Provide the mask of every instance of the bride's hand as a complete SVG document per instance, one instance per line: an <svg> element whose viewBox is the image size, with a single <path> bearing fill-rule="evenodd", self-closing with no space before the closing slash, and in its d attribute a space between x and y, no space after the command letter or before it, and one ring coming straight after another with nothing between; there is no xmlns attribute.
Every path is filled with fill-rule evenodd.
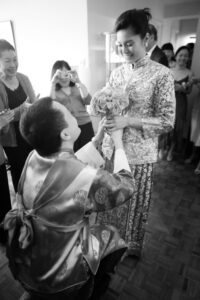
<svg viewBox="0 0 200 300"><path fill-rule="evenodd" d="M120 129L122 129L128 126L128 118L123 116L116 116L112 119L107 120L105 126L108 131L114 131Z"/></svg>

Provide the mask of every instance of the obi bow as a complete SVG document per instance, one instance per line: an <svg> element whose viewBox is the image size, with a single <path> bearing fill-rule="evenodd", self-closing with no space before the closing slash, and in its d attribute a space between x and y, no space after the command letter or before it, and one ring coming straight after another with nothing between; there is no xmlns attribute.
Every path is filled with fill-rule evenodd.
<svg viewBox="0 0 200 300"><path fill-rule="evenodd" d="M4 220L4 229L9 231L9 243L13 238L16 231L17 230L19 230L19 234L18 237L19 247L22 249L26 249L31 243L33 239L33 230L31 222L31 217L34 217L33 212L33 210L26 210L22 208L18 208L20 209L14 209L8 212Z"/></svg>

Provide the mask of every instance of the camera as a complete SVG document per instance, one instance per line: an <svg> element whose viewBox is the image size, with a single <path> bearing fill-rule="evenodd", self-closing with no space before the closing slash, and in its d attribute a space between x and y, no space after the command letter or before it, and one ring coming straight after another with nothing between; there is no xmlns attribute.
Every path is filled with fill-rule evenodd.
<svg viewBox="0 0 200 300"><path fill-rule="evenodd" d="M71 72L69 71L66 72L64 71L65 72L61 71L60 74L60 78L63 79L67 79L71 80L73 77Z"/></svg>

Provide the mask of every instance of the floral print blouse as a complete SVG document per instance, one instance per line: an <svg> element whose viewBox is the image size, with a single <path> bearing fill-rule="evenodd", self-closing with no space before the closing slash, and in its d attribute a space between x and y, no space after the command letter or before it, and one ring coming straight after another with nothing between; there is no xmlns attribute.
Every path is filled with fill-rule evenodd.
<svg viewBox="0 0 200 300"><path fill-rule="evenodd" d="M134 64L125 63L112 71L109 82L112 87L124 87L128 94L130 103L129 107L125 115L138 119L142 122L142 126L140 129L132 127L125 127L124 132L123 139L125 151L130 164L136 165L157 162L158 142L158 136L163 133L170 131L174 127L175 111L175 103L174 80L173 76L168 68L152 60L147 55Z"/></svg>

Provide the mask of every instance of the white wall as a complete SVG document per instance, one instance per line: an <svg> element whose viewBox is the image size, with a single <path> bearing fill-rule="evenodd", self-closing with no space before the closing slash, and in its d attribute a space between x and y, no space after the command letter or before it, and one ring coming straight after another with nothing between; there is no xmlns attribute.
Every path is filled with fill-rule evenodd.
<svg viewBox="0 0 200 300"><path fill-rule="evenodd" d="M162 44L163 44L170 41L174 46L175 50L176 49L181 45L188 43L188 37L186 40L186 33L183 32L188 30L186 28L187 26L190 30L192 25L194 28L194 25L193 21L190 21L192 19L198 18L200 14L200 1L191 0L186 2L187 1L182 0L178 1L170 0L171 1L165 1L166 5L168 2L169 4L164 6L164 20L163 25ZM170 2L174 2L172 3L170 5ZM177 2L182 2L180 3L175 3ZM188 19L190 19L189 21L187 22ZM186 26L183 25L185 24Z"/></svg>
<svg viewBox="0 0 200 300"><path fill-rule="evenodd" d="M68 61L70 65L84 65L87 60L88 54L87 14L87 0L75 0L71 1L63 0L1 0L0 20L13 20L15 29L18 56L19 60L19 71L28 75L35 89L36 93L41 93L41 95L48 95L50 87L50 76L52 65L56 60L61 59Z"/></svg>
<svg viewBox="0 0 200 300"><path fill-rule="evenodd" d="M164 20L163 27L162 44L169 42L173 44L175 52L180 46L181 46L185 45L190 42L195 42L195 40L190 39L191 36L195 36L197 30L198 18L190 18L192 19L187 18L183 19L177 18L173 19L169 18Z"/></svg>
<svg viewBox="0 0 200 300"><path fill-rule="evenodd" d="M174 3L169 5L165 5L164 12L164 17L167 18L187 17L189 16L198 15L200 14L200 1L191 0L186 3L186 1L184 4L184 0L183 0L182 3Z"/></svg>
<svg viewBox="0 0 200 300"><path fill-rule="evenodd" d="M177 39L176 48L180 47L181 46L191 42L195 42L195 40L189 38L192 36L196 36L198 21L197 17L196 19L190 19L180 20L180 30Z"/></svg>
<svg viewBox="0 0 200 300"><path fill-rule="evenodd" d="M197 32L197 38L194 50L192 64L192 70L196 76L200 78L200 17L198 21Z"/></svg>
<svg viewBox="0 0 200 300"><path fill-rule="evenodd" d="M177 19L164 19L163 26L162 37L161 41L161 45L163 45L165 43L171 42L173 45L175 50L176 48L177 37L180 31L180 21Z"/></svg>

